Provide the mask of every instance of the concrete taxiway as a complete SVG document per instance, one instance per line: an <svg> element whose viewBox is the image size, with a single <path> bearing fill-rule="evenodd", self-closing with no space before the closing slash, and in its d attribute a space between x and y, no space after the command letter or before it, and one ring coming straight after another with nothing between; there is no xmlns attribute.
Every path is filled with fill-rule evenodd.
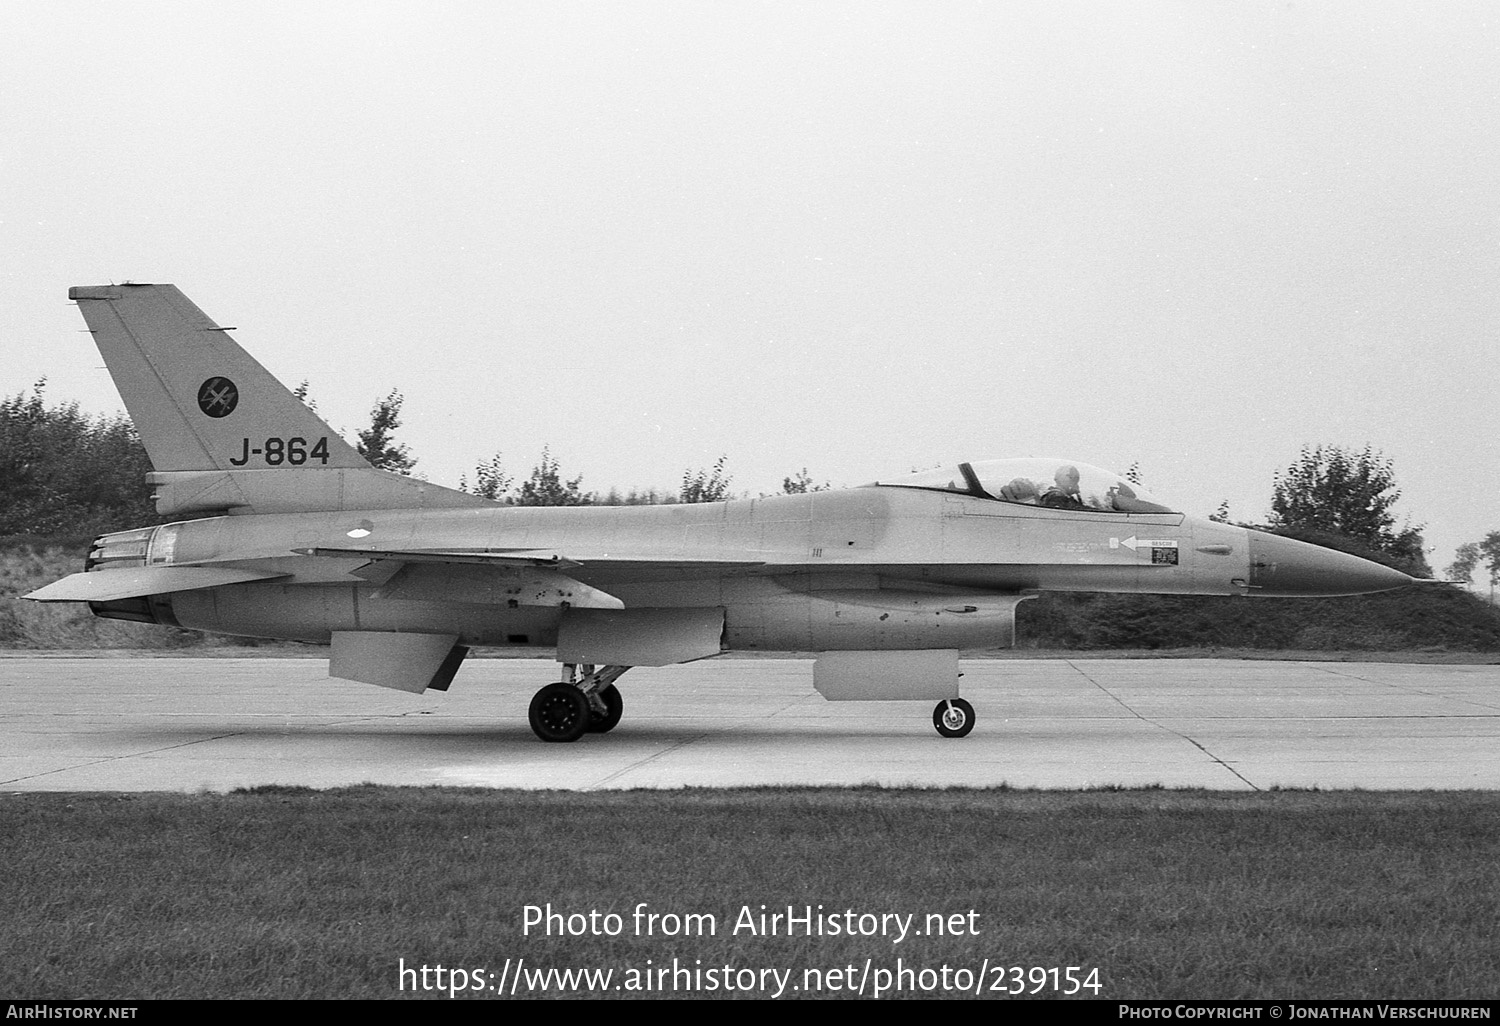
<svg viewBox="0 0 1500 1026"><path fill-rule="evenodd" d="M1286 787L1413 789L1500 788L1500 666L1132 659L964 660L963 693L977 709L978 725L967 739L944 740L932 728L930 703L827 703L813 691L809 659L727 659L632 672L621 681L626 716L614 732L560 745L536 741L525 720L530 695L556 675L554 662L528 659L470 660L448 694L412 695L328 678L322 659L88 657L0 658L0 787L9 790L220 791L263 783L328 787L363 783L569 789L796 784L1037 787L1160 786L1241 790Z"/></svg>

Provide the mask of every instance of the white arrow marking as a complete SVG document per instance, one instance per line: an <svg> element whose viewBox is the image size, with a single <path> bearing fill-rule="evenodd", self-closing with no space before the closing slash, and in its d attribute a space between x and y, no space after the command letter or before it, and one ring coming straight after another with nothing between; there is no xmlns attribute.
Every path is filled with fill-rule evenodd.
<svg viewBox="0 0 1500 1026"><path fill-rule="evenodd" d="M1136 552L1140 547L1155 547L1174 548L1178 547L1178 541L1171 539L1160 539L1156 540L1144 539L1138 539L1135 535L1122 540L1114 537L1109 538L1110 548L1126 547Z"/></svg>

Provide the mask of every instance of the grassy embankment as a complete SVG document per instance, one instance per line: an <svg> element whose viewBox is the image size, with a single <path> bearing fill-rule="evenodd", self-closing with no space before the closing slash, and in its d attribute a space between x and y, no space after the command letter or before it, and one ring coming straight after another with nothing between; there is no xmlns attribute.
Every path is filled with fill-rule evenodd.
<svg viewBox="0 0 1500 1026"><path fill-rule="evenodd" d="M1500 796L1485 794L1098 792L799 790L637 792L602 794L365 788L326 792L270 789L227 795L13 795L0 797L0 852L8 880L0 896L0 992L12 998L397 997L398 963L501 972L506 960L524 957L530 969L614 969L614 984L648 965L791 969L793 984L804 984L803 970L871 964L876 969L999 966L1098 968L1099 998L1493 998L1496 992L1494 924L1500 916ZM768 937L732 932L742 905L759 914L760 905L879 913L976 914L974 935L942 937ZM523 936L523 907L550 903L558 913L618 913L621 936ZM653 912L713 914L717 931L706 936L636 936L631 913L641 901Z"/></svg>
<svg viewBox="0 0 1500 1026"><path fill-rule="evenodd" d="M42 603L23 601L17 597L82 569L90 538L66 539L0 539L0 648L25 649L129 649L164 650L204 644L204 637L196 632L96 618L81 603Z"/></svg>
<svg viewBox="0 0 1500 1026"><path fill-rule="evenodd" d="M1255 599L1181 596L1047 594L1018 607L1018 631L1022 646L1076 650L1123 649L1238 649L1363 652L1500 652L1500 609L1459 588L1429 585L1374 595L1325 599Z"/></svg>
<svg viewBox="0 0 1500 1026"><path fill-rule="evenodd" d="M1022 650L1216 650L1500 653L1500 610L1460 589L1428 586L1372 596L1318 600L1255 600L1202 597L1046 594L1018 608L1018 633ZM94 618L82 605L22 602L17 596L81 569L88 539L48 540L0 539L0 649L124 649L243 648L257 643L247 639L205 637L194 632Z"/></svg>

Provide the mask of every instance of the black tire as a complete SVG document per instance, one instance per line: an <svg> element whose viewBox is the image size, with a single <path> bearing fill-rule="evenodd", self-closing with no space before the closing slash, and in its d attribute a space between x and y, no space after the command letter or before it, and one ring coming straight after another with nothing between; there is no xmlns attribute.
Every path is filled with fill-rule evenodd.
<svg viewBox="0 0 1500 1026"><path fill-rule="evenodd" d="M543 687L534 695L529 708L529 723L537 737L546 742L572 742L581 737L589 727L591 712L587 696L573 684L558 682Z"/></svg>
<svg viewBox="0 0 1500 1026"><path fill-rule="evenodd" d="M973 728L975 721L975 714L971 704L960 698L940 701L934 709L933 718L934 726L942 737L957 738L966 736Z"/></svg>
<svg viewBox="0 0 1500 1026"><path fill-rule="evenodd" d="M602 714L592 708L587 730L591 733L607 733L620 723L623 711L623 699L615 686L611 685L599 692L599 697L603 700L606 711Z"/></svg>

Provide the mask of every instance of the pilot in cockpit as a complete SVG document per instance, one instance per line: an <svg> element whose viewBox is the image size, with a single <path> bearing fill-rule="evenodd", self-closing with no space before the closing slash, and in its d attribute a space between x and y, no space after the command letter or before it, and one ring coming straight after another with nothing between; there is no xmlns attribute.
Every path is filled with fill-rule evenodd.
<svg viewBox="0 0 1500 1026"><path fill-rule="evenodd" d="M1057 470L1054 476L1054 485L1042 494L1040 503L1043 507L1073 509L1081 509L1085 506L1080 495L1080 474L1076 466L1064 465Z"/></svg>
<svg viewBox="0 0 1500 1026"><path fill-rule="evenodd" d="M1137 498L1136 491L1123 481L1118 481L1109 489L1109 498L1110 508L1117 511L1130 513L1159 512L1167 511L1167 507Z"/></svg>
<svg viewBox="0 0 1500 1026"><path fill-rule="evenodd" d="M1005 501L1030 504L1034 505L1039 503L1041 497L1036 484L1026 478L1018 477L999 489L999 498Z"/></svg>
<svg viewBox="0 0 1500 1026"><path fill-rule="evenodd" d="M1079 510L1106 513L1170 513L1172 508L1161 504L1141 488L1115 474L1087 464L1058 462L1054 459L1022 458L1007 460L988 460L914 473L911 478L877 483L881 484L955 492L982 498L1062 510Z"/></svg>

